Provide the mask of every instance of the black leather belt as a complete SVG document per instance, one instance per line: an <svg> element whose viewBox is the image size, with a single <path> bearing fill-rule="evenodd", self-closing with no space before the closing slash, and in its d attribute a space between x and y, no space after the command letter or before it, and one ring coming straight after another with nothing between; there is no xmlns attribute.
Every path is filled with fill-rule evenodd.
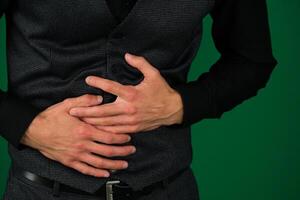
<svg viewBox="0 0 300 200"><path fill-rule="evenodd" d="M127 184L118 180L114 180L108 181L98 190L92 194L69 186L50 179L46 178L25 170L15 165L12 165L13 169L12 171L18 176L24 177L30 181L46 186L54 190L53 194L59 196L60 191L73 193L78 194L90 195L100 197L106 198L106 200L126 200L134 198L137 198L142 195L149 193L154 189L158 187L166 187L166 185L178 176L178 173L168 178L145 187L141 190L133 191L131 187Z"/></svg>

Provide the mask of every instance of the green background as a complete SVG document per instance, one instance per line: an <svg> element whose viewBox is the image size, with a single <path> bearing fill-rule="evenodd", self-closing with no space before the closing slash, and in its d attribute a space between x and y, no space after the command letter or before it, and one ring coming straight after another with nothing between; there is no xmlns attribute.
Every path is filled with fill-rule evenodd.
<svg viewBox="0 0 300 200"><path fill-rule="evenodd" d="M206 119L192 126L193 152L194 150L192 167L198 182L201 200L300 200L300 143L300 122L298 116L300 112L300 96L298 84L300 68L299 51L296 47L300 40L299 14L300 0L268 0L268 7L274 54L279 63L275 69L267 86L259 92L257 96L246 101L229 112L225 113L221 119ZM212 21L210 17L205 17L205 30L201 47L196 58L193 63L189 76L189 80L194 80L200 74L207 70L215 62L219 55L215 49L211 38L210 31ZM7 142L0 137L0 195L4 190L10 160L7 153ZM0 22L0 42L1 46L0 57L1 74L0 83L2 89L6 91L6 72L4 44L5 40L4 29L4 16Z"/></svg>

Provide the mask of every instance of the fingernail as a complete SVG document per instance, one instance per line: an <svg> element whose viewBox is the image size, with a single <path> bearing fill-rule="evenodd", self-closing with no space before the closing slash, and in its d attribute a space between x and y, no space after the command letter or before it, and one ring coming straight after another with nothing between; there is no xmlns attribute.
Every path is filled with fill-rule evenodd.
<svg viewBox="0 0 300 200"><path fill-rule="evenodd" d="M129 135L127 138L127 142L131 140L131 137Z"/></svg>
<svg viewBox="0 0 300 200"><path fill-rule="evenodd" d="M127 52L125 55L126 57L130 59L133 58L133 55Z"/></svg>
<svg viewBox="0 0 300 200"><path fill-rule="evenodd" d="M69 113L72 115L76 115L76 110L74 109L70 109Z"/></svg>
<svg viewBox="0 0 300 200"><path fill-rule="evenodd" d="M91 77L88 76L88 78L87 76L85 80L88 84L91 80Z"/></svg>
<svg viewBox="0 0 300 200"><path fill-rule="evenodd" d="M128 162L124 162L123 165L124 168L127 168L128 166Z"/></svg>
<svg viewBox="0 0 300 200"><path fill-rule="evenodd" d="M101 95L97 95L98 102L100 102L101 103L103 99Z"/></svg>
<svg viewBox="0 0 300 200"><path fill-rule="evenodd" d="M109 172L105 172L104 177L109 177L110 175L110 173Z"/></svg>
<svg viewBox="0 0 300 200"><path fill-rule="evenodd" d="M131 153L132 151L132 153L136 152L136 147L132 147Z"/></svg>

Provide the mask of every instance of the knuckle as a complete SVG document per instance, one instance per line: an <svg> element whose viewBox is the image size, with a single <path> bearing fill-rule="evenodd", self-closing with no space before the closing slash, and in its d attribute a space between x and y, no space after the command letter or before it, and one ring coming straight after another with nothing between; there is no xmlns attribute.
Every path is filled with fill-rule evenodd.
<svg viewBox="0 0 300 200"><path fill-rule="evenodd" d="M80 154L76 156L76 160L79 161L86 161L86 159L85 155L81 154Z"/></svg>
<svg viewBox="0 0 300 200"><path fill-rule="evenodd" d="M139 56L135 59L137 59L139 63L143 63L145 60L146 59L142 56Z"/></svg>
<svg viewBox="0 0 300 200"><path fill-rule="evenodd" d="M84 97L86 101L93 101L94 97L93 95L89 94L85 94Z"/></svg>
<svg viewBox="0 0 300 200"><path fill-rule="evenodd" d="M117 82L113 82L110 84L111 88L113 88L118 91L121 89L122 86L123 85Z"/></svg>
<svg viewBox="0 0 300 200"><path fill-rule="evenodd" d="M76 133L81 134L86 131L85 127L82 125L78 125L78 127L77 125L75 129Z"/></svg>
<svg viewBox="0 0 300 200"><path fill-rule="evenodd" d="M135 132L137 132L139 130L139 126L137 125L133 125L135 126L131 126L130 131Z"/></svg>
<svg viewBox="0 0 300 200"><path fill-rule="evenodd" d="M135 97L136 99L137 93L138 91L136 89L132 88L130 89L129 89L127 94L128 96L128 98L130 101L134 101Z"/></svg>
<svg viewBox="0 0 300 200"><path fill-rule="evenodd" d="M125 112L129 114L135 114L137 110L134 106L128 106L126 107L125 108Z"/></svg>
<svg viewBox="0 0 300 200"><path fill-rule="evenodd" d="M106 84L106 86L105 86L107 90L111 90L115 87L114 86L113 84Z"/></svg>
<svg viewBox="0 0 300 200"><path fill-rule="evenodd" d="M137 90L136 88L132 87L129 89L129 93L133 96L137 96L138 91Z"/></svg>
<svg viewBox="0 0 300 200"><path fill-rule="evenodd" d="M68 166L72 166L73 164L73 163L72 159L68 158L63 158L61 162L64 164Z"/></svg>
<svg viewBox="0 0 300 200"><path fill-rule="evenodd" d="M113 156L115 152L114 152L113 148L107 148L105 152L105 155L111 157L109 156Z"/></svg>
<svg viewBox="0 0 300 200"><path fill-rule="evenodd" d="M103 167L103 160L101 159L99 159L96 164L98 168L99 166L99 168Z"/></svg>
<svg viewBox="0 0 300 200"><path fill-rule="evenodd" d="M70 161L67 163L69 167L71 167L75 169L77 168L76 162L72 162Z"/></svg>
<svg viewBox="0 0 300 200"><path fill-rule="evenodd" d="M75 144L75 148L77 149L81 149L82 150L87 148L87 145L86 144L82 142L77 142L79 143Z"/></svg>
<svg viewBox="0 0 300 200"><path fill-rule="evenodd" d="M137 122L137 117L135 116L131 116L128 118L128 122L131 124L136 124Z"/></svg>
<svg viewBox="0 0 300 200"><path fill-rule="evenodd" d="M69 152L67 156L69 158L66 158L70 160L70 161L74 160L78 160L80 157L79 155L78 157L78 152L76 151L77 152L73 151L71 152Z"/></svg>
<svg viewBox="0 0 300 200"><path fill-rule="evenodd" d="M118 134L118 131L116 130L111 130L109 131L113 134ZM113 141L111 142L114 142L114 136L112 139Z"/></svg>
<svg viewBox="0 0 300 200"><path fill-rule="evenodd" d="M123 169L124 160L123 162L123 160L119 160L118 162L117 160L116 167L117 167L121 169Z"/></svg>
<svg viewBox="0 0 300 200"><path fill-rule="evenodd" d="M112 138L111 141L112 139L111 143L117 143L118 141L118 135L114 133L110 134L112 135Z"/></svg>
<svg viewBox="0 0 300 200"><path fill-rule="evenodd" d="M76 133L81 137L86 138L90 136L91 134L89 130L86 126L82 125L80 125L76 127Z"/></svg>
<svg viewBox="0 0 300 200"><path fill-rule="evenodd" d="M67 106L71 105L71 101L73 101L69 98L63 100L63 104Z"/></svg>
<svg viewBox="0 0 300 200"><path fill-rule="evenodd" d="M108 144L112 144L114 141L114 140L113 136L109 135L106 135L104 138L104 142Z"/></svg>
<svg viewBox="0 0 300 200"><path fill-rule="evenodd" d="M116 141L123 143L123 142L127 142L128 140L128 138L129 136L131 141L131 137L128 135L123 133L121 134L115 134Z"/></svg>
<svg viewBox="0 0 300 200"><path fill-rule="evenodd" d="M90 170L87 168L81 168L80 171L81 173L89 175L87 174L90 174Z"/></svg>
<svg viewBox="0 0 300 200"><path fill-rule="evenodd" d="M105 114L105 113L101 107L95 107L95 109L94 107L92 111L97 113L98 117L99 116L103 114Z"/></svg>

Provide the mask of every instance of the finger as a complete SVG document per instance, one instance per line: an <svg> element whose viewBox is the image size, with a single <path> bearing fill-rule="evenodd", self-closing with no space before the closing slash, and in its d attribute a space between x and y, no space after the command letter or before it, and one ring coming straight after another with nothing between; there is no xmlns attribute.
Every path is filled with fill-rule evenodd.
<svg viewBox="0 0 300 200"><path fill-rule="evenodd" d="M143 129L143 131L149 131L160 127L160 125L153 125L155 126L151 126L147 128Z"/></svg>
<svg viewBox="0 0 300 200"><path fill-rule="evenodd" d="M149 131L160 127L161 125L154 124L154 125L149 126L145 128L141 128L137 125L129 125L111 126L96 126L96 128L104 131L109 132L113 134L127 134L140 132L145 131Z"/></svg>
<svg viewBox="0 0 300 200"><path fill-rule="evenodd" d="M121 108L119 105L119 104L112 102L114 103L109 103L101 105L88 107L75 107L71 109L69 113L74 116L81 117L101 117L114 115L126 113L126 110Z"/></svg>
<svg viewBox="0 0 300 200"><path fill-rule="evenodd" d="M49 158L53 160L55 160L55 158L50 154L42 150L40 150L40 153Z"/></svg>
<svg viewBox="0 0 300 200"><path fill-rule="evenodd" d="M135 152L136 148L132 145L121 146L117 146L102 144L100 144L96 142L90 142L90 145L88 145L87 150L96 154L107 157L122 156L126 156L131 154Z"/></svg>
<svg viewBox="0 0 300 200"><path fill-rule="evenodd" d="M74 162L71 167L84 174L89 175L95 176L98 177L107 177L111 174L108 171L108 170L93 168L95 167L90 166L83 162Z"/></svg>
<svg viewBox="0 0 300 200"><path fill-rule="evenodd" d="M95 125L111 126L112 125L124 125L128 124L129 125L133 125L139 123L138 118L137 120L134 116L126 115L116 115L118 116L100 117L101 118L96 117L92 118L93 117L83 118L82 119L82 120L90 124Z"/></svg>
<svg viewBox="0 0 300 200"><path fill-rule="evenodd" d="M96 126L98 130L99 129L107 132L115 133L116 134L120 134L135 133L140 131L140 127L139 129L138 125L117 125L115 126Z"/></svg>
<svg viewBox="0 0 300 200"><path fill-rule="evenodd" d="M78 97L76 97L68 98L63 101L63 105L64 105L66 110L68 110L72 108L72 107L81 106L91 106L101 104L103 99L102 96L97 95L85 94L86 95L82 95Z"/></svg>
<svg viewBox="0 0 300 200"><path fill-rule="evenodd" d="M159 71L154 67L142 56L137 56L129 53L125 53L125 59L128 63L129 64L134 67L138 69L144 76L146 80L149 77L147 76L151 76L155 73Z"/></svg>
<svg viewBox="0 0 300 200"><path fill-rule="evenodd" d="M101 89L105 91L117 95L115 96L126 97L127 95L127 88L126 86L119 83L118 82L107 79L97 76L88 76L85 80L88 85Z"/></svg>
<svg viewBox="0 0 300 200"><path fill-rule="evenodd" d="M90 153L86 153L88 154L84 154L81 158L82 161L87 163L97 168L106 169L123 169L127 168L128 164L128 162L123 160L113 160L105 158L95 155L94 155Z"/></svg>
<svg viewBox="0 0 300 200"><path fill-rule="evenodd" d="M107 144L122 144L130 141L131 139L131 137L129 135L125 134L112 134L111 132L107 132L103 130L100 130L96 128L93 128L93 135L92 133L91 138L94 142L95 141Z"/></svg>

